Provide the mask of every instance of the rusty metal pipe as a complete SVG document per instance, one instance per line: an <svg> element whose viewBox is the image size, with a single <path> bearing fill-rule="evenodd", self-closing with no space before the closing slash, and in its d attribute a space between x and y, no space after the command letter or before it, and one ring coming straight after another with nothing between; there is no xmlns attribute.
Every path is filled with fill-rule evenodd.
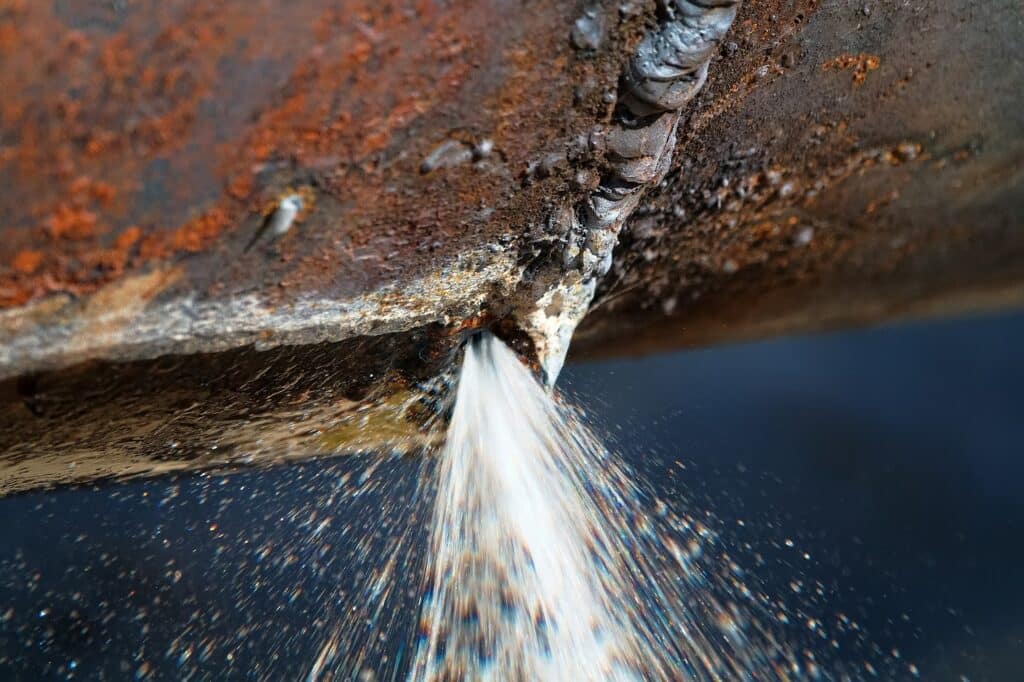
<svg viewBox="0 0 1024 682"><path fill-rule="evenodd" d="M528 11L498 0L458 2L226 2L33 3L17 0L0 5L0 74L6 93L0 112L0 427L0 493L66 481L295 458L368 447L424 446L429 418L418 406L466 328L491 326L533 358L554 357L549 344L586 314L574 336L572 352L589 356L658 350L927 314L1015 305L1024 301L1024 121L1020 104L1019 11L1012 1L925 3L917 7L810 0L745 3L726 34L736 2L534 2ZM696 26L705 42L683 39Z"/></svg>

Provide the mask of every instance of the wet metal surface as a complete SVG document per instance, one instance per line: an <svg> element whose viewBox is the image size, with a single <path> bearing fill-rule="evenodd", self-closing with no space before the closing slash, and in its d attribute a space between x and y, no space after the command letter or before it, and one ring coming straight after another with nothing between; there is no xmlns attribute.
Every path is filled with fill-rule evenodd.
<svg viewBox="0 0 1024 682"><path fill-rule="evenodd" d="M621 449L654 500L701 517L719 537L746 578L787 606L789 634L815 655L825 679L837 679L840 663L853 670L852 680L1015 681L1024 649L1024 587L1018 577L1024 557L1024 462L1018 454L1024 426L1019 416L1024 395L1024 315L749 344L660 357L568 366L564 376L598 424L622 427ZM0 670L23 679L189 679L305 679L340 623L348 622L331 667L352 672L369 667L379 680L403 679L417 625L424 552L395 553L395 546L425 548L430 506L417 501L415 483L431 459L353 457L224 475L200 473L7 497L0 501Z"/></svg>
<svg viewBox="0 0 1024 682"><path fill-rule="evenodd" d="M0 383L0 495L64 483L159 474L192 469L217 470L365 451L419 455L443 433L438 403L448 391L442 374L459 338L444 336L435 329L422 329L411 333L361 338L345 342L257 351L250 349L121 363L96 363Z"/></svg>

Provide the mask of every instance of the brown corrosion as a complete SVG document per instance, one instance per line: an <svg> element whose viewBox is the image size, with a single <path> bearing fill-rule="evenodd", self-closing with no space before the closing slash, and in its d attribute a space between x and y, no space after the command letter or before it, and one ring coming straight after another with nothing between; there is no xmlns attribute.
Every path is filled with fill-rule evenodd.
<svg viewBox="0 0 1024 682"><path fill-rule="evenodd" d="M825 62L821 68L826 71L833 70L852 70L853 74L852 81L854 85L863 85L869 73L878 69L881 64L881 59L876 55L861 54L857 55L841 55Z"/></svg>
<svg viewBox="0 0 1024 682"><path fill-rule="evenodd" d="M500 1L296 0L289 2L142 0L129 3L37 3L16 1L0 7L0 75L5 85L0 146L1 215L0 308L18 306L57 293L85 296L117 279L168 261L188 260L179 291L221 297L257 290L269 301L312 293L351 296L494 230L480 216L529 215L531 199L513 201L511 195L534 154L573 126L572 88L545 88L550 73L571 73L573 56L564 31L574 8L553 2L533 3L529 14ZM287 188L303 188L316 196L320 209L305 216L301 240L285 239L276 254L243 251L270 202ZM452 137L472 144L487 138L496 151L481 162L425 176L415 171L432 146Z"/></svg>
<svg viewBox="0 0 1024 682"><path fill-rule="evenodd" d="M464 334L491 327L528 358L537 352L517 322L543 295L542 267L561 261L565 244L549 229L552 210L584 198L608 171L597 127L612 120L623 66L645 31L658 24L654 3L597 3L608 28L597 49L573 50L569 34L582 4L561 2L302 0L101 3L75 0L58 3L0 3L0 71L7 90L0 108L0 239L0 358L0 415L0 494L42 485L251 462L272 462L369 447L421 446L430 379L451 365ZM670 173L646 194L622 230L613 264L571 345L578 358L663 350L905 317L1024 304L1024 121L1020 111L1020 30L1013 2L873 3L869 16L850 3L809 0L747 2L710 66L709 84L682 112ZM275 239L254 239L283 199L295 193L304 201L293 227ZM496 262L515 278L514 295L487 279L480 290L465 283ZM331 320L297 304L358 302L330 336ZM463 307L433 293L469 294ZM302 334L290 336L276 327L303 324ZM449 270L454 256L472 256Z"/></svg>
<svg viewBox="0 0 1024 682"><path fill-rule="evenodd" d="M873 6L869 17L847 4L808 1L746 3L719 58L712 64L710 81L680 131L674 172L635 214L616 254L616 264L593 310L577 333L574 348L579 355L603 355L691 346L874 322L882 319L1024 305L1024 129L1017 86L1024 73L1014 56L1020 37L1009 3L974 4L963 0L940 7ZM836 78L836 69L854 72L851 78Z"/></svg>

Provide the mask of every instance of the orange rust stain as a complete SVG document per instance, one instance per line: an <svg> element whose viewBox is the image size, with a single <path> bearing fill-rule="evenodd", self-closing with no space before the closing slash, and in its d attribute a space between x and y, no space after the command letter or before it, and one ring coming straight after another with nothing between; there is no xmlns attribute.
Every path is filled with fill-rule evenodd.
<svg viewBox="0 0 1024 682"><path fill-rule="evenodd" d="M0 2L0 53L5 54L0 69L8 96L0 106L0 123L18 132L15 142L0 149L0 177L14 179L15 190L0 197L0 213L16 217L0 227L0 237L13 247L10 251L40 250L44 255L30 276L11 261L0 256L0 307L13 306L54 291L89 292L122 272L131 258L130 249L140 241L141 228L125 216L125 209L136 205L140 177L151 159L165 158L186 140L201 105L213 95L219 60L233 48L229 31L246 33L246 3L232 3L230 7L178 2L156 3L126 13L117 33L89 25L90 12L100 15L109 10L100 6L76 8L72 11L90 27L81 30L67 26L53 3ZM193 248L197 225L189 220L164 239ZM175 192L181 185L173 175L167 189ZM164 231L148 219L142 223L155 232ZM210 227L208 222L197 224L200 234ZM151 26L171 25L152 34Z"/></svg>
<svg viewBox="0 0 1024 682"><path fill-rule="evenodd" d="M47 233L54 239L85 239L95 235L97 224L97 215L90 211L65 204L61 204L46 222Z"/></svg>
<svg viewBox="0 0 1024 682"><path fill-rule="evenodd" d="M247 198L252 194L254 187L254 180L251 174L244 174L237 176L229 182L227 192L231 197L237 200L243 200Z"/></svg>
<svg viewBox="0 0 1024 682"><path fill-rule="evenodd" d="M116 251L125 252L135 244L140 238L142 234L142 230L137 226L131 226L120 234L116 238L114 247Z"/></svg>
<svg viewBox="0 0 1024 682"><path fill-rule="evenodd" d="M228 214L222 208L214 207L170 232L157 232L146 235L139 244L138 257L141 261L148 261L167 258L178 252L196 253L212 242L231 222Z"/></svg>
<svg viewBox="0 0 1024 682"><path fill-rule="evenodd" d="M71 14L94 12L98 18L79 31L66 25L51 2L0 1L0 76L14 95L0 102L0 123L19 132L16 144L0 148L0 179L17 178L25 206L0 195L0 213L18 216L0 229L13 254L33 249L43 254L30 273L14 266L14 259L0 255L0 308L19 304L57 291L91 294L125 273L162 265L156 262L208 249L291 180L295 171L316 170L319 190L345 201L365 224L380 224L420 208L408 192L383 195L380 188L403 172L424 142L407 133L420 118L454 106L464 85L489 51L492 32L482 31L496 10L485 2L456 11L446 3L422 0L409 12L406 4L373 0L296 0L287 40L252 28L277 20L276 11L245 0L195 3L184 0L139 0L116 22L104 22L105 6L74 3ZM497 127L525 129L537 123L517 114L532 105L531 91L544 90L543 73L524 44L509 68L516 82L484 91L499 94L470 112L474 134L491 134ZM265 87L244 120L215 131L206 118L209 108L233 106L225 97L224 73L256 77L258 59L277 59L288 77ZM154 171L165 199L150 208L141 197L154 162L162 162L167 170ZM187 174L197 166L205 183L212 174L216 192L197 206L195 179ZM412 233L409 242L442 218L418 215L395 230ZM381 237L370 230L353 235L340 225L337 244L354 245ZM452 202L476 203L469 183L452 189ZM171 219L159 210L166 205L181 206ZM479 113L497 104L497 113Z"/></svg>
<svg viewBox="0 0 1024 682"><path fill-rule="evenodd" d="M138 179L151 159L164 158L186 139L200 105L213 93L219 60L231 46L225 27L245 34L245 2L227 8L176 3L156 4L127 18L119 33L108 35L101 29L69 29L50 3L0 2L0 51L6 55L2 70L8 96L0 107L3 128L18 130L16 142L0 149L0 177L15 178L17 191L0 197L0 212L17 217L0 226L0 235L19 256L0 259L0 307L18 305L53 292L88 293L142 261L133 252L141 240L143 228L125 219L124 211L135 204L134 194L141 189ZM140 223L159 237L160 248L149 250L166 256L180 246L186 252L210 241L210 230L227 222L216 215L186 222L169 232L148 220ZM172 24L153 35L142 24L157 25ZM26 251L42 253L27 268ZM101 9L74 9L76 13L106 11Z"/></svg>
<svg viewBox="0 0 1024 682"><path fill-rule="evenodd" d="M100 223L96 210L110 207L117 195L116 189L108 183L96 181L86 176L78 176L68 184L68 194L44 222L46 233L54 240L87 240L107 231Z"/></svg>
<svg viewBox="0 0 1024 682"><path fill-rule="evenodd" d="M0 54L8 55L15 50L18 42L17 35L17 30L15 26L10 23L0 24Z"/></svg>
<svg viewBox="0 0 1024 682"><path fill-rule="evenodd" d="M92 198L98 203L105 208L109 208L112 204L117 194L116 188L114 186L104 182L96 182L91 185L90 191Z"/></svg>
<svg viewBox="0 0 1024 682"><path fill-rule="evenodd" d="M96 181L86 176L81 176L72 181L70 188L70 193L77 201L82 202L88 200L93 201L105 207L109 207L116 196L117 192L113 185L100 181Z"/></svg>
<svg viewBox="0 0 1024 682"><path fill-rule="evenodd" d="M881 64L881 59L876 55L871 55L864 53L856 55L841 55L823 64L821 68L825 71L836 70L852 70L853 74L852 81L855 86L861 86L866 80L868 73L877 70Z"/></svg>
<svg viewBox="0 0 1024 682"><path fill-rule="evenodd" d="M228 214L221 208L215 207L179 228L172 233L168 245L171 251L178 251L197 252L212 241L223 230L230 224Z"/></svg>
<svg viewBox="0 0 1024 682"><path fill-rule="evenodd" d="M315 22L314 33L319 43L293 71L289 87L278 105L263 112L242 148L245 154L232 165L240 169L256 167L271 158L293 157L302 165L331 154L341 154L339 162L362 166L367 156L382 151L394 142L393 134L438 104L463 83L472 66L459 59L469 40L456 12L439 12L438 5L423 2L419 13L380 11L376 2L349 2L344 8L330 8ZM419 72L424 63L440 64L428 74ZM345 83L345 98L334 97L340 83Z"/></svg>
<svg viewBox="0 0 1024 682"><path fill-rule="evenodd" d="M12 267L18 272L22 274L31 274L36 271L42 262L43 258L43 253L39 251L29 250L24 250L16 254L12 262Z"/></svg>

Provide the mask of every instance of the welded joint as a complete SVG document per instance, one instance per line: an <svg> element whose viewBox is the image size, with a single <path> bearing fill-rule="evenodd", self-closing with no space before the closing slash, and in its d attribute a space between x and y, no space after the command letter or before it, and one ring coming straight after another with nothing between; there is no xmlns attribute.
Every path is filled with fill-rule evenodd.
<svg viewBox="0 0 1024 682"><path fill-rule="evenodd" d="M662 21L641 40L624 71L618 95L620 111L604 134L597 136L609 165L597 188L578 204L567 203L556 208L549 217L549 226L566 244L560 261L565 269L561 278L541 297L526 321L549 385L554 383L563 365L573 331L591 305L598 282L609 270L621 230L640 202L646 189L661 182L670 170L682 108L694 98L706 81L710 61L735 18L742 0L660 0ZM557 296L560 305L552 306L550 301Z"/></svg>

